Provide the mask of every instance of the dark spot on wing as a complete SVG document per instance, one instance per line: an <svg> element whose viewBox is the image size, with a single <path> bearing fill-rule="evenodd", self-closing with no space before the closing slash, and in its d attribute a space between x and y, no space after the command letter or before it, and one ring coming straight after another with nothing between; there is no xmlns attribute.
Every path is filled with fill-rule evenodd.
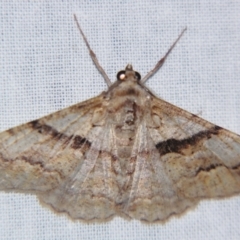
<svg viewBox="0 0 240 240"><path fill-rule="evenodd" d="M91 144L86 138L82 138L81 136L77 135L75 137L74 135L73 141L71 145L72 148L74 149L78 149L84 146L82 145L85 145L85 147L89 148Z"/></svg>
<svg viewBox="0 0 240 240"><path fill-rule="evenodd" d="M240 164L237 165L231 168L234 170L238 169L239 167L240 169Z"/></svg>

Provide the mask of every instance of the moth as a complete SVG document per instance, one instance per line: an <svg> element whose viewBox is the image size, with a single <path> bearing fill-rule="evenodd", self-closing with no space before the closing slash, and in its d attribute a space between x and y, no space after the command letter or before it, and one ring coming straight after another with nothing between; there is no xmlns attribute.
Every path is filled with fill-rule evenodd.
<svg viewBox="0 0 240 240"><path fill-rule="evenodd" d="M88 222L97 221L107 221L116 216L148 222L164 222L172 216L181 214L188 209L197 205L200 200L204 199L229 197L240 193L240 136L204 120L199 117L158 98L145 86L145 82L159 69L186 29L185 28L166 54L143 79L129 63L125 69L117 74L117 80L112 83L98 61L78 23L76 16L74 15L75 20L93 61L105 80L108 89L96 97L36 120L0 133L0 190L11 192L19 192L35 194L43 205L47 206L58 213L63 213L74 219Z"/></svg>

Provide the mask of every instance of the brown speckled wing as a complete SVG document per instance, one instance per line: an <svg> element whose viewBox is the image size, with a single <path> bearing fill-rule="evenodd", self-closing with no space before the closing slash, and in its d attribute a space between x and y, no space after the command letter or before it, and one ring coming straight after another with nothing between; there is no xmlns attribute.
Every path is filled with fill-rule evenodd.
<svg viewBox="0 0 240 240"><path fill-rule="evenodd" d="M75 171L76 167L83 164L85 153L91 149L92 143L96 138L97 130L92 132L92 120L94 117L94 113L101 109L102 101L102 95L65 109L37 120L22 125L0 133L0 189L4 190L19 191L40 194L56 188L60 185Z"/></svg>
<svg viewBox="0 0 240 240"><path fill-rule="evenodd" d="M152 211L151 219L145 218L146 221L164 220L170 216L175 214L179 214L185 210L196 205L201 199L214 198L221 198L235 195L240 193L240 136L204 120L175 106L157 98L153 98L152 105L152 117L154 124L148 127L148 135L151 139L147 141L150 148L153 144L156 148L150 151L152 155L151 160L154 160L162 167L158 168L152 165L155 170L156 179L161 176L165 179L158 182L163 183L164 188L160 184L154 189L163 189L164 193L162 198L159 198L159 194L152 194L157 197L152 197L148 207L153 206ZM170 194L165 194L166 191Z"/></svg>
<svg viewBox="0 0 240 240"><path fill-rule="evenodd" d="M45 117L0 133L0 190L11 191L36 194L42 203L59 213L65 213L73 219L88 221L106 221L117 215L130 219L136 219L147 222L163 222L173 215L179 215L189 208L193 207L202 199L227 197L240 193L240 140L239 136L155 97L144 88L133 81L120 84L97 97Z"/></svg>

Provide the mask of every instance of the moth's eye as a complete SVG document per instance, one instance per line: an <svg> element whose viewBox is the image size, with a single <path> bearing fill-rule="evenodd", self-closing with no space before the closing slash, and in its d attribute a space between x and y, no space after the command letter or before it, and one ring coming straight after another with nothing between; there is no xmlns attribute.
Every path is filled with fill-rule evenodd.
<svg viewBox="0 0 240 240"><path fill-rule="evenodd" d="M123 69L121 72L120 70L117 74L117 80L121 80L120 81L124 80L126 75L125 76L125 72Z"/></svg>
<svg viewBox="0 0 240 240"><path fill-rule="evenodd" d="M135 72L135 76L138 81L142 80L141 79L141 75L137 72Z"/></svg>

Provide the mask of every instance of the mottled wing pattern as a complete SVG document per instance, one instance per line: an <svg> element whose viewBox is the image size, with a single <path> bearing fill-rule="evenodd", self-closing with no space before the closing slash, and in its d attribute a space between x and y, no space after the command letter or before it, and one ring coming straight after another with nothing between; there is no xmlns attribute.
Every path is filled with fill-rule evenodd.
<svg viewBox="0 0 240 240"><path fill-rule="evenodd" d="M84 210L79 206L85 201L88 205L87 210L97 213L93 206L95 203L91 201L89 194L86 194L87 188L86 184L82 187L87 177L88 180L87 185L93 186L92 192L103 193L107 188L102 181L103 175L107 180L107 169L103 172L100 172L96 164L104 164L105 168L109 168L108 158L108 154L102 150L108 150L108 142L110 131L106 128L101 128L103 95L97 97L29 123L11 129L0 134L0 190L22 192L34 193L44 202L51 205L55 209L60 212L66 212L74 218L76 217L80 218L88 215L89 220L95 217L84 212L79 215L78 210ZM82 188L86 189L84 193L85 199L79 199ZM94 179L89 175L93 166L95 174ZM108 217L108 211L104 211L107 216L98 216L104 219ZM96 161L104 157L104 162ZM94 122L96 123L93 129Z"/></svg>
<svg viewBox="0 0 240 240"><path fill-rule="evenodd" d="M210 123L198 117L157 98L152 97L151 106L151 116L146 115L137 127L131 152L130 157L121 159L118 153L118 146L113 124L108 120L104 106L104 96L97 97L37 120L6 131L0 134L0 190L35 193L41 201L51 207L58 212L65 212L74 219L95 220L106 220L116 215L143 220L149 222L166 220L169 216L182 213L188 208L196 205L200 199L225 197L240 193L240 140L239 136Z"/></svg>
<svg viewBox="0 0 240 240"><path fill-rule="evenodd" d="M136 139L131 158L136 157L135 169L128 200L125 204L123 210L127 216L148 222L159 221L164 221L173 215L182 213L187 209L196 205L200 199L225 197L240 193L240 136L208 122L198 117L164 101L157 98L153 98L151 116L152 122L148 120L142 122L137 131Z"/></svg>
<svg viewBox="0 0 240 240"><path fill-rule="evenodd" d="M186 209L195 205L202 199L228 197L240 193L240 136L206 121L177 107L157 98L153 98L152 103L152 117L154 124L146 128L147 141L149 152L149 163L152 163L152 178L158 179L157 185L147 186L152 192L149 199L147 211L139 210L142 219L149 221L164 220L171 215L181 213ZM152 214L149 214L149 208L152 208ZM160 191L154 195L154 190ZM145 170L143 170L141 175L145 174Z"/></svg>
<svg viewBox="0 0 240 240"><path fill-rule="evenodd" d="M104 96L97 97L37 120L6 131L0 134L0 189L7 191L27 192L36 194L40 200L58 212L65 212L74 219L93 220L107 220L116 215L150 222L157 221L163 221L172 215L184 212L187 208L195 206L200 199L225 197L240 193L240 140L239 136L210 123L198 117L157 98L152 97L151 106L151 116L147 115L138 126L129 158L121 160L118 154L118 146L113 124L108 120L104 106Z"/></svg>
<svg viewBox="0 0 240 240"><path fill-rule="evenodd" d="M133 175L133 179L129 196L129 198L125 206L124 211L128 217L148 222L164 221L171 215L183 212L187 207L191 205L188 200L180 197L174 183L166 170L165 163L161 161L161 157L148 128L146 122L139 126L136 146L136 153L132 153L136 158L135 171Z"/></svg>
<svg viewBox="0 0 240 240"><path fill-rule="evenodd" d="M39 196L40 200L48 205L52 206L52 208L58 212L65 212L74 219L81 219L85 221L100 220L110 220L116 213L116 199L120 199L120 192L116 183L116 180L113 175L112 168L113 162L117 160L113 153L113 137L111 128L106 121L103 126L98 126L96 125L87 133L86 138L89 145L85 150L82 146L75 147L75 152L82 155L78 158L76 158L77 163L75 165L73 170L60 185L50 191L44 193ZM95 136L90 142L89 137L94 134ZM93 118L88 120L92 122Z"/></svg>

